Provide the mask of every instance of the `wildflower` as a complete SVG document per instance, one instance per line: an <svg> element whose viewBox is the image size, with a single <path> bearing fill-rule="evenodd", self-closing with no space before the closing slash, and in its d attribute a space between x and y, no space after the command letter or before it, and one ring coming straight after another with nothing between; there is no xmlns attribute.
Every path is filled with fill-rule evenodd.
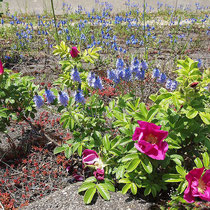
<svg viewBox="0 0 210 210"><path fill-rule="evenodd" d="M49 104L53 103L54 99L55 101L55 96L54 96L53 92L47 89L45 89L45 92L47 100Z"/></svg>
<svg viewBox="0 0 210 210"><path fill-rule="evenodd" d="M134 144L136 148L136 149L152 158L153 159L159 160L163 160L165 159L165 155L168 149L168 145L167 142L163 141L168 135L168 132L166 131L160 130L161 126L158 126L152 123L147 122L143 121L138 121L139 127L136 128L134 133L132 137L132 140L137 140L138 142Z"/></svg>
<svg viewBox="0 0 210 210"><path fill-rule="evenodd" d="M94 88L97 89L97 88L101 90L103 89L102 81L101 80L99 76L96 78L95 79L94 84Z"/></svg>
<svg viewBox="0 0 210 210"><path fill-rule="evenodd" d="M168 90L169 89L171 88L172 80L170 79L169 78L166 82L165 86Z"/></svg>
<svg viewBox="0 0 210 210"><path fill-rule="evenodd" d="M63 92L60 91L59 94L59 99L60 103L64 106L67 106L68 104L69 97L68 97L67 93Z"/></svg>
<svg viewBox="0 0 210 210"><path fill-rule="evenodd" d="M167 77L166 78L166 74L163 73L162 72L157 80L157 82L162 83L164 83L165 82Z"/></svg>
<svg viewBox="0 0 210 210"><path fill-rule="evenodd" d="M99 169L99 168L95 171L93 172L95 173L93 173L96 179L100 181L104 180L104 169Z"/></svg>
<svg viewBox="0 0 210 210"><path fill-rule="evenodd" d="M170 91L173 91L177 88L178 84L178 82L176 81L172 81L170 89L172 90Z"/></svg>
<svg viewBox="0 0 210 210"><path fill-rule="evenodd" d="M142 60L141 62L141 66L142 70L147 70L148 68L148 63L147 65L146 61Z"/></svg>
<svg viewBox="0 0 210 210"><path fill-rule="evenodd" d="M130 81L132 78L132 76L131 71L129 66L125 69L124 78L122 78L126 81Z"/></svg>
<svg viewBox="0 0 210 210"><path fill-rule="evenodd" d="M72 68L71 78L73 81L81 83L80 75L76 67L75 66L73 70Z"/></svg>
<svg viewBox="0 0 210 210"><path fill-rule="evenodd" d="M85 100L82 90L77 90L75 93L75 101L79 103L83 103L84 105L85 101Z"/></svg>
<svg viewBox="0 0 210 210"><path fill-rule="evenodd" d="M94 86L95 78L95 73L91 72L89 72L87 77L87 81L89 86L92 87Z"/></svg>
<svg viewBox="0 0 210 210"><path fill-rule="evenodd" d="M137 75L135 75L138 80L144 80L145 76L145 71L143 70L140 71L140 70L135 74Z"/></svg>
<svg viewBox="0 0 210 210"><path fill-rule="evenodd" d="M0 59L0 76L3 75L4 71L3 65Z"/></svg>
<svg viewBox="0 0 210 210"><path fill-rule="evenodd" d="M188 186L186 190L184 192L184 198L188 203L192 203L195 201L194 198L197 197L201 198L203 200L210 201L210 170L206 170L206 171L202 177L202 175L204 171L204 167L202 168L197 168L192 170L186 175L186 179L188 182Z"/></svg>
<svg viewBox="0 0 210 210"><path fill-rule="evenodd" d="M155 68L153 71L152 77L154 78L158 78L160 74L160 72L158 68Z"/></svg>
<svg viewBox="0 0 210 210"><path fill-rule="evenodd" d="M33 99L34 102L37 108L41 108L43 106L44 102L43 98L37 94L36 94Z"/></svg>
<svg viewBox="0 0 210 210"><path fill-rule="evenodd" d="M200 59L196 60L198 61L197 67L200 68L202 65L202 60Z"/></svg>
<svg viewBox="0 0 210 210"><path fill-rule="evenodd" d="M113 71L115 70L108 70L107 74L107 78L115 82L117 81L117 76L115 72Z"/></svg>
<svg viewBox="0 0 210 210"><path fill-rule="evenodd" d="M190 84L190 87L194 88L195 87L199 84L198 82L194 82Z"/></svg>
<svg viewBox="0 0 210 210"><path fill-rule="evenodd" d="M72 47L72 48L70 52L70 53L72 57L73 58L77 57L80 52L78 51L77 47Z"/></svg>
<svg viewBox="0 0 210 210"><path fill-rule="evenodd" d="M117 70L122 70L124 66L124 62L123 59L119 58L118 60L117 58L116 67Z"/></svg>
<svg viewBox="0 0 210 210"><path fill-rule="evenodd" d="M138 57L135 57L131 64L132 70L133 73L137 73L139 69L140 65L140 63L138 59L136 58Z"/></svg>

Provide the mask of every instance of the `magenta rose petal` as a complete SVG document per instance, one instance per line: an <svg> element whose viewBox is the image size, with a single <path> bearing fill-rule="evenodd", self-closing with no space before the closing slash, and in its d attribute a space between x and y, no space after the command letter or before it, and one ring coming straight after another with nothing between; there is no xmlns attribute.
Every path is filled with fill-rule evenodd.
<svg viewBox="0 0 210 210"><path fill-rule="evenodd" d="M136 128L134 133L132 137L132 140L137 140L138 142L134 144L136 148L136 149L150 157L150 158L158 160L164 160L165 158L166 153L168 150L168 143L164 141L163 140L168 136L168 132L166 131L160 130L161 126L158 126L152 123L142 121L138 121L138 124L141 126Z"/></svg>

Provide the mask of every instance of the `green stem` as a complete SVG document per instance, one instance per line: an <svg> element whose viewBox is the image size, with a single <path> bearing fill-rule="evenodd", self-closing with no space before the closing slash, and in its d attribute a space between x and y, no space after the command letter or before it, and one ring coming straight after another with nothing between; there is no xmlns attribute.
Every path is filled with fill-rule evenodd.
<svg viewBox="0 0 210 210"><path fill-rule="evenodd" d="M145 59L146 61L147 59L147 55L146 57L147 52L146 41L146 22L145 18L146 10L146 0L144 0L144 5L143 14L144 28L144 41L145 53L145 57L144 55Z"/></svg>
<svg viewBox="0 0 210 210"><path fill-rule="evenodd" d="M55 24L56 34L56 41L58 45L60 43L58 33L57 27L57 23L56 19L54 6L53 1L54 0L51 0L51 3L53 15Z"/></svg>

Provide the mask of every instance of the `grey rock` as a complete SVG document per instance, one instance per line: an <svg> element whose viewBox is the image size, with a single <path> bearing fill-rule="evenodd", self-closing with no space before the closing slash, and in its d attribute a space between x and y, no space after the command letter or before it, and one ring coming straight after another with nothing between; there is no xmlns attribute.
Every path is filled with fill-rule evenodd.
<svg viewBox="0 0 210 210"><path fill-rule="evenodd" d="M20 209L27 210L52 210L56 209L63 210L90 210L88 209L95 210L113 210L111 209L118 210L144 210L149 209L152 205L151 203L147 203L144 201L135 197L133 197L128 195L124 195L119 192L112 192L110 201L104 201L101 197L97 196L96 199L94 197L93 203L89 205L85 205L83 201L83 196L78 194L78 189L81 183L76 183L69 186L62 190L57 191L42 199L34 202L28 206Z"/></svg>

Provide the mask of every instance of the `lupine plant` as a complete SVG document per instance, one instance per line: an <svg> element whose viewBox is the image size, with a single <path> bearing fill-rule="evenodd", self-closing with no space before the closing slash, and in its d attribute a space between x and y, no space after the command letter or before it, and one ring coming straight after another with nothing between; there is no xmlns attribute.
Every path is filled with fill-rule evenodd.
<svg viewBox="0 0 210 210"><path fill-rule="evenodd" d="M208 89L209 79L208 69L202 73L198 68L198 63L188 58L178 61L177 79L178 89L173 92L171 92L161 87L159 93L151 95L150 98L153 102L152 106L148 107L142 102L140 98L135 99L134 95L130 94L122 96L110 102L108 106L101 105L101 113L95 112L96 116L104 122L103 126L107 126L102 130L98 130L84 137L81 125L86 125L87 123L78 124L77 131L79 132L74 131L74 138L62 146L55 149L55 153L64 151L69 158L78 149L78 154L82 157L85 171L91 170L93 176L85 174L86 179L79 189L79 193L85 191L84 198L84 202L87 204L91 202L96 192L106 200L110 199L110 191L120 190L124 194L130 191L135 196L140 188L144 188L144 195L147 196L151 193L155 198L162 190L166 190L173 185L177 188L176 193L172 196L174 203L178 201L187 202L192 202L195 197L199 197L204 200L209 200L208 175L209 177L209 141L208 137L209 125L209 93ZM198 168L202 168L197 171L191 167L194 158ZM192 189L192 184L195 179L197 177L195 183L196 192ZM63 121L69 124L72 118L67 114L68 120ZM201 153L203 153L203 157L204 167L200 159ZM115 183L123 185L116 188ZM85 119L85 116L80 116L81 119ZM205 172L203 176L202 175L205 166ZM184 199L181 197L184 191ZM190 171L188 176L186 170ZM75 125L79 122L75 120Z"/></svg>

